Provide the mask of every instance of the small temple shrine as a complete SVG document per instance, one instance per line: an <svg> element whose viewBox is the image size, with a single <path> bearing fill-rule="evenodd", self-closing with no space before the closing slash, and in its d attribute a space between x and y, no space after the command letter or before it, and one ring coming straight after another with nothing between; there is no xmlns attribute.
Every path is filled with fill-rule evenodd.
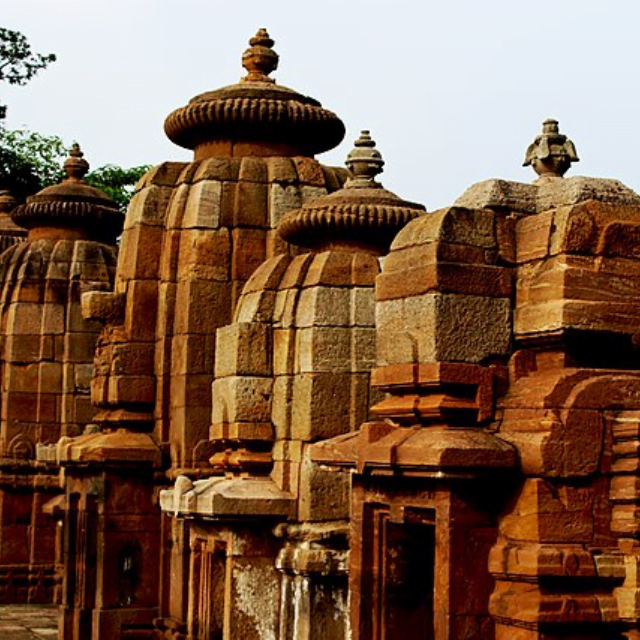
<svg viewBox="0 0 640 640"><path fill-rule="evenodd" d="M78 436L92 422L95 412L90 396L94 354L101 325L82 319L81 296L88 291L109 291L113 287L116 262L116 239L122 227L122 216L115 205L105 194L83 181L89 166L76 144L64 165L67 177L59 184L44 189L19 206L5 192L0 197L0 244L5 248L0 260L0 603L51 602L60 598L61 581L58 569L61 559L58 521L62 499L57 466L43 466L36 461L38 449L57 442L59 438Z"/></svg>
<svg viewBox="0 0 640 640"><path fill-rule="evenodd" d="M279 60L269 33L260 28L241 58L246 73L238 83L197 95L166 118L164 131L173 142L194 152L191 162L163 162L141 178L124 219L105 195L83 182L88 166L76 146L65 166L68 178L17 207L8 193L0 193L0 433L0 602L59 602L59 640L640 640L640 196L615 179L564 176L579 159L575 145L550 118L526 150L524 164L536 173L532 184L492 178L471 186L450 206L434 211L402 199L379 182L385 161L368 131L361 131L342 168L324 166L315 157L344 140L345 124L318 101L274 82Z"/></svg>

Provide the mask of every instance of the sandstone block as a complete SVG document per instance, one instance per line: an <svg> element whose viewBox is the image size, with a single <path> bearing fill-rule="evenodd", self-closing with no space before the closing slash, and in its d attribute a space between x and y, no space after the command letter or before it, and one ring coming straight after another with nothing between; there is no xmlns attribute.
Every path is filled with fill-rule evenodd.
<svg viewBox="0 0 640 640"><path fill-rule="evenodd" d="M276 292L272 290L260 291L248 293L242 295L237 307L235 319L238 322L245 322L249 323L258 322L270 322L273 316L275 306Z"/></svg>
<svg viewBox="0 0 640 640"><path fill-rule="evenodd" d="M157 276L159 263L158 258L163 240L163 227L137 226L125 230L122 235L118 260L118 274L120 279L124 280L154 278Z"/></svg>
<svg viewBox="0 0 640 640"><path fill-rule="evenodd" d="M216 156L212 156L203 159L199 164L194 174L192 179L194 183L204 180L225 182L237 180L240 167L240 162L239 158Z"/></svg>
<svg viewBox="0 0 640 640"><path fill-rule="evenodd" d="M287 253L289 252L291 246L280 236L276 229L268 229L266 236L266 253L267 259L274 256Z"/></svg>
<svg viewBox="0 0 640 640"><path fill-rule="evenodd" d="M313 521L345 519L349 517L349 498L350 478L348 474L333 473L322 469L310 460L308 452L304 452L304 460L300 472L298 508L298 519L305 521Z"/></svg>
<svg viewBox="0 0 640 640"><path fill-rule="evenodd" d="M182 231L180 235L180 244L179 255L176 267L177 279L182 280L195 279L225 281L229 279L229 263L231 252L231 242L229 230L225 228L213 230L191 229Z"/></svg>
<svg viewBox="0 0 640 640"><path fill-rule="evenodd" d="M245 294L257 292L261 292L265 290L275 290L282 288L281 281L287 270L291 262L291 258L287 255L278 255L268 259L257 268L246 283L243 290Z"/></svg>
<svg viewBox="0 0 640 640"><path fill-rule="evenodd" d="M531 478L526 480L513 510L501 520L500 529L502 533L512 540L527 541L543 543L574 543L589 544L593 534L593 520L592 516L593 496L589 488L557 486L540 479Z"/></svg>
<svg viewBox="0 0 640 640"><path fill-rule="evenodd" d="M292 158L273 156L268 159L268 179L269 183L294 184L298 182L298 178L296 168Z"/></svg>
<svg viewBox="0 0 640 640"><path fill-rule="evenodd" d="M124 223L124 228L127 229L140 225L157 226L163 227L168 204L172 193L170 188L157 186L151 186L142 189L136 192L130 201Z"/></svg>
<svg viewBox="0 0 640 640"><path fill-rule="evenodd" d="M7 335L41 335L43 327L42 324L44 310L43 305L35 303L14 303L9 306L6 329Z"/></svg>
<svg viewBox="0 0 640 640"><path fill-rule="evenodd" d="M218 378L235 375L244 376L268 376L271 372L271 331L266 323L236 323L217 329L217 347L215 361L215 376Z"/></svg>
<svg viewBox="0 0 640 640"><path fill-rule="evenodd" d="M270 422L272 389L273 385L272 379L259 377L238 376L238 377L221 378L214 380L212 388L212 423L217 424L232 422Z"/></svg>
<svg viewBox="0 0 640 640"><path fill-rule="evenodd" d="M171 372L175 375L200 374L212 374L214 366L214 359L216 355L216 346L215 335L187 334L174 335L171 341ZM148 364L151 368L145 370L153 370L153 360ZM161 362L157 357L155 362Z"/></svg>
<svg viewBox="0 0 640 640"><path fill-rule="evenodd" d="M8 336L5 340L5 347L6 361L16 363L24 363L36 361L40 359L53 359L53 344L51 336L47 338L39 335L22 335L18 336Z"/></svg>
<svg viewBox="0 0 640 640"><path fill-rule="evenodd" d="M265 231L261 229L243 228L233 228L232 235L233 248L231 266L231 276L233 280L239 280L244 281L248 280L258 267L262 264L266 257L266 236Z"/></svg>
<svg viewBox="0 0 640 640"><path fill-rule="evenodd" d="M356 286L350 289L350 294L351 298L350 305L350 317L349 322L351 326L370 327L375 327L375 294L372 287L362 287Z"/></svg>
<svg viewBox="0 0 640 640"><path fill-rule="evenodd" d="M182 227L182 221L190 191L190 183L180 183L172 192L166 214L166 220L165 229L170 230L179 231Z"/></svg>
<svg viewBox="0 0 640 640"><path fill-rule="evenodd" d="M511 312L509 299L453 294L430 293L405 299L378 302L376 308L378 365L396 364L411 362L456 361L477 363L490 356L508 353L511 337Z"/></svg>
<svg viewBox="0 0 640 640"><path fill-rule="evenodd" d="M286 185L274 183L270 186L269 209L269 226L273 229L275 229L283 216L290 211L300 208L302 204L302 198L299 186L292 184Z"/></svg>
<svg viewBox="0 0 640 640"><path fill-rule="evenodd" d="M231 319L230 297L231 293L231 286L227 283L208 281L187 281L178 284L176 292L176 312L174 320L174 330L176 334L214 334L217 328L228 324Z"/></svg>
<svg viewBox="0 0 640 640"><path fill-rule="evenodd" d="M275 300L273 320L275 326L285 329L291 328L295 326L295 320L298 307L298 302L301 290L297 288L290 288L277 291Z"/></svg>
<svg viewBox="0 0 640 640"><path fill-rule="evenodd" d="M137 404L153 404L155 397L155 379L151 376L130 376L132 375L119 376L111 375L108 380L108 400L110 404L118 405Z"/></svg>
<svg viewBox="0 0 640 640"><path fill-rule="evenodd" d="M266 228L270 225L267 217L268 205L268 185L265 183L238 181L236 191L236 201L234 209L235 214L234 221L234 226Z"/></svg>
<svg viewBox="0 0 640 640"><path fill-rule="evenodd" d="M81 306L82 314L85 319L106 320L118 318L122 316L124 309L124 297L120 294L116 294L109 291L90 291L85 293L81 297Z"/></svg>
<svg viewBox="0 0 640 640"><path fill-rule="evenodd" d="M338 373L350 371L352 366L352 340L351 329L344 327L312 327L300 329L296 332L297 372L303 373L326 372Z"/></svg>
<svg viewBox="0 0 640 640"><path fill-rule="evenodd" d="M376 330L372 327L357 327L352 330L352 357L351 370L354 372L368 373L376 366Z"/></svg>
<svg viewBox="0 0 640 640"><path fill-rule="evenodd" d="M184 162L173 162L167 161L150 169L141 179L136 187L136 191L140 191L143 187L152 185L172 187L176 184L181 174L189 164Z"/></svg>
<svg viewBox="0 0 640 640"><path fill-rule="evenodd" d="M186 229L218 229L220 225L221 183L216 181L203 180L192 185L186 202L182 223L182 227Z"/></svg>
<svg viewBox="0 0 640 640"><path fill-rule="evenodd" d="M361 253L353 253L334 251L328 251L313 255L313 260L304 279L304 286L315 286L319 285L332 286L371 286L375 283L375 279L380 271L380 263L378 258L369 254Z"/></svg>
<svg viewBox="0 0 640 640"><path fill-rule="evenodd" d="M54 349L55 359L65 362L83 363L92 361L98 338L97 332L85 332L83 333L67 333L63 336L55 336L54 345Z"/></svg>
<svg viewBox="0 0 640 640"><path fill-rule="evenodd" d="M300 287L304 281L305 285L308 271L316 258L315 254L306 253L293 257L287 267L278 284L278 289L284 289Z"/></svg>
<svg viewBox="0 0 640 640"><path fill-rule="evenodd" d="M241 157L238 178L239 181L247 181L252 182L265 183L267 179L267 162L265 158L259 157L253 157L248 154Z"/></svg>
<svg viewBox="0 0 640 640"><path fill-rule="evenodd" d="M487 248L497 248L495 233L495 221L496 215L493 211L486 209L470 209L458 206L453 206L430 213L424 216L420 216L405 226L396 237L391 248L392 252L409 246L422 245L437 241Z"/></svg>
<svg viewBox="0 0 640 640"><path fill-rule="evenodd" d="M89 390L94 369L94 364L88 363L86 364L78 364L71 367L66 367L73 371L73 379L75 387L80 390Z"/></svg>
<svg viewBox="0 0 640 640"><path fill-rule="evenodd" d="M62 389L62 364L55 362L43 362L39 365L38 388L41 392L49 393Z"/></svg>
<svg viewBox="0 0 640 640"><path fill-rule="evenodd" d="M125 320L124 325L130 339L137 341L154 341L157 315L158 291L156 282L148 280L134 280L129 283L127 293L125 309Z"/></svg>
<svg viewBox="0 0 640 640"><path fill-rule="evenodd" d="M274 380L271 419L274 426L276 442L285 439L291 438L291 423L293 392L294 376L288 375L277 375Z"/></svg>
<svg viewBox="0 0 640 640"><path fill-rule="evenodd" d="M359 425L361 420L368 410L368 375L362 374L333 372L297 375L293 379L291 399L290 438L295 440L310 441L337 436L348 432Z"/></svg>
<svg viewBox="0 0 640 640"><path fill-rule="evenodd" d="M516 259L519 264L547 257L550 243L552 227L554 223L554 216L552 211L543 213L519 219L516 224Z"/></svg>
<svg viewBox="0 0 640 640"><path fill-rule="evenodd" d="M296 331L293 329L279 329L277 328L273 330L273 374L277 376L284 375L290 375L295 371L296 353L295 344L296 346Z"/></svg>
<svg viewBox="0 0 640 640"><path fill-rule="evenodd" d="M322 168L318 161L312 158L301 156L297 156L292 159L296 167L300 183L307 185L312 185L318 187L323 187L325 182ZM313 199L317 198L319 196L314 196Z"/></svg>
<svg viewBox="0 0 640 640"><path fill-rule="evenodd" d="M383 273L378 277L376 285L376 299L381 300L410 297L433 291L495 297L506 297L511 295L513 276L511 270L501 267L463 263L447 263L439 261L430 262L424 259L420 248L405 249L405 253L414 253L411 266L398 269L398 265L394 263L395 254L391 254L386 261Z"/></svg>
<svg viewBox="0 0 640 640"><path fill-rule="evenodd" d="M7 367L2 380L2 385L3 391L26 392L36 392L38 388L39 373L40 363L33 363L24 365L14 366Z"/></svg>
<svg viewBox="0 0 640 640"><path fill-rule="evenodd" d="M351 307L351 292L348 288L342 287L317 286L302 289L298 301L295 322L297 327L329 326L334 327L348 327L350 323Z"/></svg>
<svg viewBox="0 0 640 640"><path fill-rule="evenodd" d="M189 374L187 375L176 375L171 377L171 388L172 392L169 399L172 407L203 406L210 406L211 402L211 391L212 375L199 375Z"/></svg>

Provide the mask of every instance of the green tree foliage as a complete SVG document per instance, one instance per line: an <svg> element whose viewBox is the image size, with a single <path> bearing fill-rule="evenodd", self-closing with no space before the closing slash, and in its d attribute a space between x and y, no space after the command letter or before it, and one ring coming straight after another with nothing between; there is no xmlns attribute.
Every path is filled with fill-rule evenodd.
<svg viewBox="0 0 640 640"><path fill-rule="evenodd" d="M8 188L19 201L47 186L60 182L64 177L63 165L71 145L67 145L57 136L48 136L25 130L8 130L0 127L0 188ZM88 173L85 179L88 183L102 190L117 203L121 210L125 211L137 182L150 167L146 165L126 169L113 165L106 165Z"/></svg>
<svg viewBox="0 0 640 640"><path fill-rule="evenodd" d="M102 190L113 200L117 203L121 211L125 211L134 192L135 186L144 173L149 170L150 165L143 165L126 169L114 165L108 164L90 172L86 177L86 181L93 186Z"/></svg>
<svg viewBox="0 0 640 640"><path fill-rule="evenodd" d="M56 60L55 54L41 54L33 52L29 43L25 36L19 32L4 28L0 28L0 82L6 82L13 85L24 85L36 75L39 70L43 69ZM0 104L0 120L6 116L6 106Z"/></svg>
<svg viewBox="0 0 640 640"><path fill-rule="evenodd" d="M8 130L1 125L7 108L0 104L0 189L9 189L19 201L47 186L60 182L64 177L63 164L68 154L69 147L57 136L48 136L25 130ZM39 72L57 59L53 53L45 55L33 52L25 36L18 32L0 27L0 82L16 85L24 85ZM126 169L113 165L106 165L89 173L85 178L88 183L102 190L116 202L122 210L126 209L137 182L149 167L145 165Z"/></svg>

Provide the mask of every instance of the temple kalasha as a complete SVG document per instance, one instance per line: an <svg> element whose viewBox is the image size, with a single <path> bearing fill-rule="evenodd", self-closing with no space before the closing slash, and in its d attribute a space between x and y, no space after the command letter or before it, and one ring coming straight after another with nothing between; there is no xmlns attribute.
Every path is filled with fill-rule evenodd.
<svg viewBox="0 0 640 640"><path fill-rule="evenodd" d="M166 118L165 132L173 142L194 152L192 162L164 162L143 176L124 216L106 195L83 180L90 167L76 144L64 166L67 178L20 203L0 190L0 603L58 603L60 640L640 640L640 196L617 180L563 176L578 159L576 147L550 118L526 151L525 162L538 174L531 184L492 179L470 186L450 207L432 212L387 190L378 179L385 163L369 131L362 131L342 168L326 167L314 157L342 142L346 127L333 111L270 78L279 63L272 38L261 28L241 58L246 74L238 83L198 95Z"/></svg>

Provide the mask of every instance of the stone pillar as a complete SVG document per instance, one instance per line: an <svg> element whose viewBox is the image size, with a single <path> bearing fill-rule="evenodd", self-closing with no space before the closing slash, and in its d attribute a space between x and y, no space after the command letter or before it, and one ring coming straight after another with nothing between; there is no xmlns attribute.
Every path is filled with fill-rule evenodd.
<svg viewBox="0 0 640 640"><path fill-rule="evenodd" d="M322 640L326 638L349 638L348 595L347 583L348 571L348 521L325 523L312 523L300 525L279 525L276 531L277 537L283 538L285 542L277 557L276 568L283 574L281 590L279 640Z"/></svg>

